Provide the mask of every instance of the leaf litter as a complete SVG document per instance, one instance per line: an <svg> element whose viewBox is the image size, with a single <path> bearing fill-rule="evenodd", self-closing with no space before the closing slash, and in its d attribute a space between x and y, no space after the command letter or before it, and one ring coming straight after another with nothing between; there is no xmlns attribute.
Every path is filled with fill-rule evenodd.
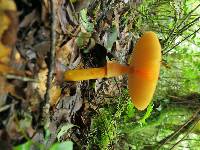
<svg viewBox="0 0 200 150"><path fill-rule="evenodd" d="M37 143L41 143L52 149L51 145L58 140L62 140L66 141L70 140L74 142L74 148L86 147L87 143L87 138L90 129L92 116L96 113L98 109L107 103L109 103L110 97L119 96L121 88L126 86L126 77L120 77L113 79L102 79L78 82L69 82L63 81L63 74L66 70L78 68L83 68L100 67L105 65L107 60L117 60L125 64L129 54L128 50L133 36L128 34L127 28L123 30L119 26L120 13L117 12L125 5L122 1L119 9L114 9L115 7L102 8L97 5L106 5L108 1L102 2L96 2L90 1L82 3L64 0L57 0L55 3L57 24L56 25L56 41L55 74L50 89L50 120L44 125L41 119L41 104L44 100L44 96L46 91L46 85L49 60L50 46L50 25L49 18L51 14L49 1L45 0L30 0L24 1L14 0L17 7L14 14L18 14L18 21L11 19L13 14L7 14L0 8L0 16L3 16L5 21L0 25L0 48L2 56L0 54L0 65L3 64L4 68L0 66L0 74L2 68L7 71L0 76L1 85L0 86L0 141L3 145L14 146L28 142L26 146L30 146L30 141ZM10 35L6 36L8 28ZM37 144L31 149L37 149ZM5 1L0 1L1 4Z"/></svg>

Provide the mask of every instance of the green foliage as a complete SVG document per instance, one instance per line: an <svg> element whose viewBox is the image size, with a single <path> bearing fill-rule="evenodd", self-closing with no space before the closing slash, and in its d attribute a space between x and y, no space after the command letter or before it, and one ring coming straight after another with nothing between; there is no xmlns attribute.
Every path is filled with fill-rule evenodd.
<svg viewBox="0 0 200 150"><path fill-rule="evenodd" d="M200 91L200 85L199 87L200 79L200 54L197 52L186 53L185 51L178 53L174 53L174 54L167 57L165 57L169 67L166 67L162 66L161 68L160 79L157 89L156 95L158 99L165 97L165 98L170 96L177 95L175 96L181 95L185 95L189 93L196 93Z"/></svg>
<svg viewBox="0 0 200 150"><path fill-rule="evenodd" d="M61 137L68 132L68 130L75 126L76 125L71 124L67 124L67 125L62 126L59 132L58 131L57 137L58 141L61 141Z"/></svg>
<svg viewBox="0 0 200 150"><path fill-rule="evenodd" d="M83 48L86 47L89 42L89 41L91 37L91 33L87 32L80 32L78 35L77 40L76 38L76 42L79 48Z"/></svg>
<svg viewBox="0 0 200 150"><path fill-rule="evenodd" d="M92 123L93 135L96 134L95 137L92 142L93 143L97 145L103 149L107 149L109 144L111 144L112 141L115 137L116 139L116 132L115 123L113 119L112 120L112 115L109 110L104 109L102 109L98 112L100 112L100 115L95 118L94 119Z"/></svg>
<svg viewBox="0 0 200 150"><path fill-rule="evenodd" d="M118 136L120 132L120 127L119 123L124 123L124 121L128 121L133 117L135 109L134 110L132 103L130 102L130 98L128 101L124 101L125 98L128 99L128 91L124 89L123 93L124 94L115 101L118 103L112 104L117 107L108 106L100 109L98 113L94 118L92 121L91 130L90 140L90 144L89 147L92 148L92 146L97 145L101 150L107 149L115 142L116 142Z"/></svg>
<svg viewBox="0 0 200 150"><path fill-rule="evenodd" d="M30 148L32 144L32 143L33 142L29 141L25 143L17 146L13 148L15 149L13 150L30 150Z"/></svg>
<svg viewBox="0 0 200 150"><path fill-rule="evenodd" d="M90 22L88 17L87 14L87 9L84 9L80 11L80 20L81 24L85 29L86 31L91 33L92 31L93 33L94 28L94 24Z"/></svg>
<svg viewBox="0 0 200 150"><path fill-rule="evenodd" d="M153 109L153 105L149 105L149 106L146 112L142 112L136 111L130 98L129 97L127 88L126 90L125 88L122 92L121 96L116 99L113 99L116 101L112 104L100 109L97 115L93 118L92 122L90 140L91 138L89 147L91 148L92 146L97 145L101 150L108 149L111 145L115 145L120 142L120 137L122 137L125 132L123 131L128 130L130 130L128 132L135 128L136 126L140 127L146 123L147 118L149 118ZM132 122L131 125L133 127L130 127L130 122ZM137 117L138 119L136 120L133 118Z"/></svg>
<svg viewBox="0 0 200 150"><path fill-rule="evenodd" d="M108 31L107 36L107 38L105 42L105 48L109 51L111 51L113 45L116 41L118 36L117 28L115 26L111 27Z"/></svg>
<svg viewBox="0 0 200 150"><path fill-rule="evenodd" d="M165 54L169 52L169 51L173 51L174 49L175 48L181 44L186 41L191 42L197 46L199 35L197 34L200 30L199 25L200 27L200 21L199 23L200 18L199 14L200 10L200 6L199 2L195 1L182 1L178 0L174 1L164 0L159 0L151 1L145 0L142 4L137 11L138 14L134 14L136 26L135 30L137 31L135 32L143 32L148 30L152 30L158 33L160 36L161 41L164 53Z"/></svg>
<svg viewBox="0 0 200 150"><path fill-rule="evenodd" d="M133 117L135 114L135 110L132 102L129 100L127 103L126 110L125 108L124 114L124 118L125 122L129 121L132 117L133 119Z"/></svg>
<svg viewBox="0 0 200 150"><path fill-rule="evenodd" d="M64 150L62 149L67 150L73 150L73 142L69 141L66 141L62 142L55 142L54 145L53 143L49 149L50 150ZM34 145L38 148L40 149L38 150L46 150L45 145L37 143L33 143L32 141L29 141L23 144L17 145L19 146L14 147L14 150L30 150L32 146L33 145Z"/></svg>
<svg viewBox="0 0 200 150"><path fill-rule="evenodd" d="M144 149L145 147L148 149L158 146L156 144L167 136L171 134L178 126L184 124L187 119L189 119L192 114L192 111L182 108L175 108L177 107L171 108L170 107L160 112L156 112L154 109L154 115L151 116L146 125L141 126L139 125L135 125L132 123L128 123L127 122L126 127L124 127L122 131L124 135L124 136L121 137L122 139L126 137L126 141L124 142L124 146L126 142L126 145L131 145L137 149ZM148 148L146 147L148 144Z"/></svg>
<svg viewBox="0 0 200 150"><path fill-rule="evenodd" d="M77 44L79 48L83 49L84 54L85 53L87 53L91 50L90 49L94 47L95 43L94 39L92 38L91 37L92 33L94 29L94 24L90 22L90 20L87 14L87 9L84 9L80 11L80 21L82 30L80 31L83 31L79 33L77 38L76 41Z"/></svg>
<svg viewBox="0 0 200 150"><path fill-rule="evenodd" d="M76 125L71 124L67 124L67 125L62 126L58 133L57 132L57 136L58 142L53 143L50 147L49 150L64 150L62 149L69 150L73 150L73 142L71 141L65 141L61 142L61 137L68 132L70 128L74 127ZM14 150L30 150L32 146L33 147L34 147L40 150L46 150L46 145L50 139L51 133L48 128L48 125L46 125L45 128L45 134L44 143L39 143L35 142L30 139L29 138L27 142L14 147Z"/></svg>
<svg viewBox="0 0 200 150"><path fill-rule="evenodd" d="M49 150L73 150L73 143L70 141L64 141L66 142L58 143L53 144Z"/></svg>
<svg viewBox="0 0 200 150"><path fill-rule="evenodd" d="M150 117L153 110L153 104L152 103L148 105L150 106L147 107L147 111L142 119L138 121L138 122L142 124L146 124L146 119L148 119Z"/></svg>
<svg viewBox="0 0 200 150"><path fill-rule="evenodd" d="M31 125L32 120L32 116L30 114L26 113L24 113L24 117L23 115L24 119L22 119L19 121L19 125L21 129L25 129L30 127Z"/></svg>

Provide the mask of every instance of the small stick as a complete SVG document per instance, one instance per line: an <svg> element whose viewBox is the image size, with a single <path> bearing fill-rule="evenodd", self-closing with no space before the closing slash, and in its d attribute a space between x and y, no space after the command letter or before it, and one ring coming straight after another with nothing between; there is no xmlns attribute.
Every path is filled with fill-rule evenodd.
<svg viewBox="0 0 200 150"><path fill-rule="evenodd" d="M20 80L26 82L38 82L38 80L36 79L23 76L20 76L11 74L7 74L4 76L8 79L13 79Z"/></svg>
<svg viewBox="0 0 200 150"><path fill-rule="evenodd" d="M168 137L162 144L158 146L157 150L161 149L161 147L170 141L178 134L180 134L178 133L184 129L182 128L184 128L195 119L198 115L200 111L200 107L199 107L187 122L186 122L177 130L173 133L172 132L171 136Z"/></svg>
<svg viewBox="0 0 200 150"><path fill-rule="evenodd" d="M55 1L54 0L50 0L51 13L50 18L51 16L50 21L51 26L50 39L50 55L49 59L50 59L48 66L48 73L46 85L47 89L46 87L46 92L44 98L44 103L43 103L44 105L42 106L43 110L43 119L45 118L50 119L46 116L50 116L48 115L49 113L50 104L49 106L50 97L50 93L51 83L53 78L54 72L55 62L54 58L55 60L55 53L56 37L56 19L55 14L56 16L55 7L55 3L54 5Z"/></svg>

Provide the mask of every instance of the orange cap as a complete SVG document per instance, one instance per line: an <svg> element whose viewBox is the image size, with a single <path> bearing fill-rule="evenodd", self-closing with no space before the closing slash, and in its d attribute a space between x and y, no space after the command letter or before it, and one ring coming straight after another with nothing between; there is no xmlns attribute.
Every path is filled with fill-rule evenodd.
<svg viewBox="0 0 200 150"><path fill-rule="evenodd" d="M158 39L155 33L153 32L145 32L143 36L137 42L133 52L132 59L129 70L128 77L128 81L129 93L135 107L140 110L144 110L148 105L151 101L156 87L160 69L161 55L161 47Z"/></svg>

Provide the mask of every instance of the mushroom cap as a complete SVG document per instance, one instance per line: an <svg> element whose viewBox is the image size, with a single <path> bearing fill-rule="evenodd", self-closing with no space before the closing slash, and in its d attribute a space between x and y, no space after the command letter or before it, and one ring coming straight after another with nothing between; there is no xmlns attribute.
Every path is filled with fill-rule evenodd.
<svg viewBox="0 0 200 150"><path fill-rule="evenodd" d="M136 108L140 110L144 110L148 105L150 103L156 88L158 78L160 69L161 55L161 47L158 39L155 33L150 31L149 32L145 32L143 36L138 40L134 49L128 75L128 81L129 93L131 97L133 103Z"/></svg>

